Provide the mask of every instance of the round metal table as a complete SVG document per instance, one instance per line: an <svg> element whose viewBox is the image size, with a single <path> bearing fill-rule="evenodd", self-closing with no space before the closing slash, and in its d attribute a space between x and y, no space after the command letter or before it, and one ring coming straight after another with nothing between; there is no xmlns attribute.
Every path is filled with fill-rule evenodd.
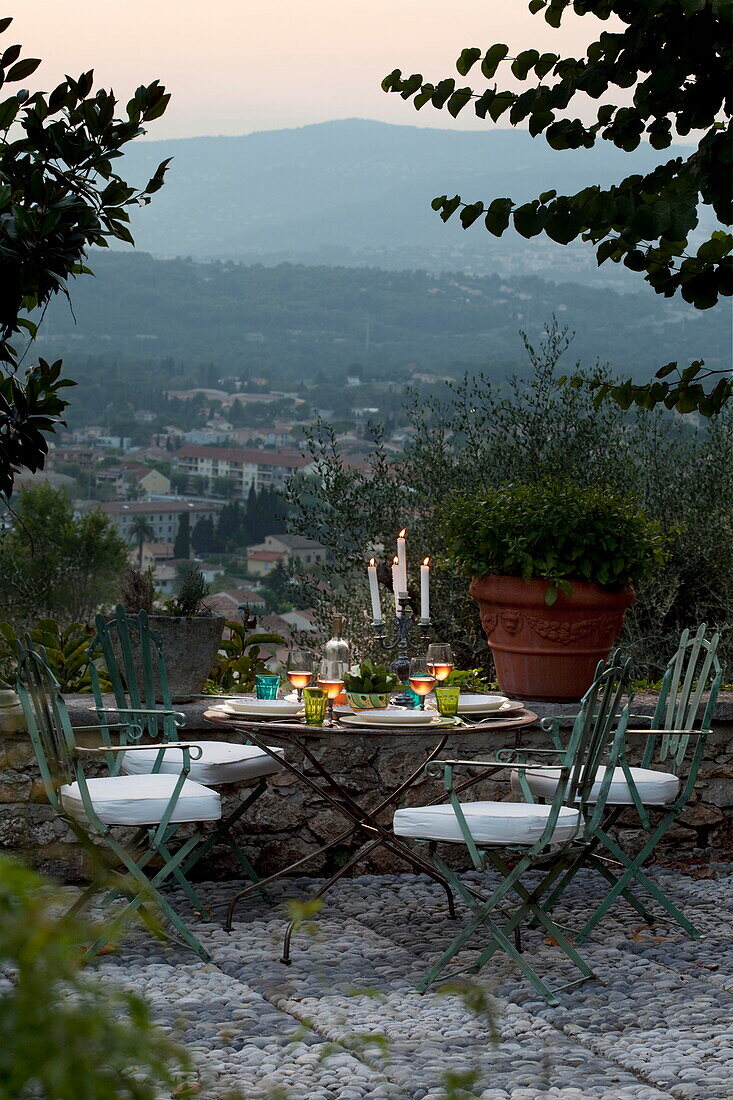
<svg viewBox="0 0 733 1100"><path fill-rule="evenodd" d="M313 899L323 897L337 881L382 846L400 858L417 872L426 874L444 887L447 895L450 915L454 916L453 895L447 882L430 862L395 835L390 824L381 822L378 817L391 807L423 776L426 765L438 758L451 737L498 731L514 731L517 742L520 731L536 722L537 714L522 707L520 712L512 717L492 718L455 725L439 725L426 721L425 725L373 725L358 727L351 725L309 726L297 721L282 722L270 719L252 718L211 709L204 712L204 718L213 724L232 727L318 795L349 822L344 830L319 848L236 894L230 902L224 928L230 932L235 908L239 901L272 882L301 868L304 864L356 835L362 835L363 845L313 894ZM376 739L380 737L423 738L433 733L436 739L432 747L414 770L375 805L368 807L361 804L319 759L317 749L335 736ZM281 961L289 965L291 940L294 926L292 921L286 930ZM306 761L309 769L277 754L275 750L282 747L294 749L297 757ZM483 768L481 774L468 778L456 789L462 792L492 773ZM428 804L434 804L444 799L439 795Z"/></svg>

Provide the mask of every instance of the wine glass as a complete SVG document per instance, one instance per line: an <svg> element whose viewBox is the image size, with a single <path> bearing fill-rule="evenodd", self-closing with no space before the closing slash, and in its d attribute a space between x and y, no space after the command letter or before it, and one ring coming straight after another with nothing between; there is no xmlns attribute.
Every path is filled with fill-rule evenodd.
<svg viewBox="0 0 733 1100"><path fill-rule="evenodd" d="M425 710L425 696L431 691L434 686L436 681L436 677L433 673L432 668L424 659L417 658L410 661L409 678L409 686L420 698L420 709Z"/></svg>
<svg viewBox="0 0 733 1100"><path fill-rule="evenodd" d="M329 725L334 726L333 712L334 701L344 688L344 677L347 666L345 662L334 660L324 659L319 662L317 681L319 688L326 693L328 702Z"/></svg>
<svg viewBox="0 0 733 1100"><path fill-rule="evenodd" d="M313 676L313 658L304 650L294 650L289 655L288 660L287 677L292 686L296 689L298 702L302 704L303 689L310 684Z"/></svg>
<svg viewBox="0 0 733 1100"><path fill-rule="evenodd" d="M454 667L454 659L451 646L447 644L432 644L427 647L426 662L428 670L432 672L437 682L441 682L447 679Z"/></svg>

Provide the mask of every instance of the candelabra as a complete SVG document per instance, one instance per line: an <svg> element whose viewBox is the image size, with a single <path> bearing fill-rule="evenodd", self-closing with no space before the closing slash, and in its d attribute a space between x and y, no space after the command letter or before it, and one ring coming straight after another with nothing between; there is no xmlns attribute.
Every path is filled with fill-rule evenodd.
<svg viewBox="0 0 733 1100"><path fill-rule="evenodd" d="M382 649L388 652L396 651L396 656L390 665L391 669L402 683L407 683L410 669L410 653L415 653L425 645L430 634L431 622L430 618L416 620L408 595L396 597L396 613L393 619L395 634L394 641L387 642L386 623L382 620L374 620L373 625L377 641ZM413 697L405 690L392 700L392 705L413 708ZM415 626L419 627L422 636L420 641L414 641L410 635Z"/></svg>

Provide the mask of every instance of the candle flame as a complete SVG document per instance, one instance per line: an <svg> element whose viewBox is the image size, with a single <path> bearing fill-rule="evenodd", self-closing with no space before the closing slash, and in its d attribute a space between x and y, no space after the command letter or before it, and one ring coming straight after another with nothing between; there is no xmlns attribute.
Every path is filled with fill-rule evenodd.
<svg viewBox="0 0 733 1100"><path fill-rule="evenodd" d="M371 559L370 557L369 566L372 567L373 567L377 564L373 556Z"/></svg>
<svg viewBox="0 0 733 1100"><path fill-rule="evenodd" d="M395 555L393 559L393 565L398 565L399 561L397 556Z"/></svg>
<svg viewBox="0 0 733 1100"><path fill-rule="evenodd" d="M429 566L430 562L430 558L428 557L426 557L423 561L422 565L423 564L425 566Z"/></svg>
<svg viewBox="0 0 733 1100"><path fill-rule="evenodd" d="M402 529L399 534L397 538L405 538L407 531L406 529Z"/></svg>

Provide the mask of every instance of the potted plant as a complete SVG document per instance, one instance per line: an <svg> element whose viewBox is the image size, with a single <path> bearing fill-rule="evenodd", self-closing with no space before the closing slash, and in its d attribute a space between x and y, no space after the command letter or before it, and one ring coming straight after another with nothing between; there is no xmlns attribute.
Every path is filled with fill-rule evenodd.
<svg viewBox="0 0 733 1100"><path fill-rule="evenodd" d="M164 603L160 609L155 607L155 589L151 570L141 570L129 567L123 576L120 595L122 608L129 614L136 614L143 610L147 613L151 629L161 641L172 702L180 702L200 694L216 659L226 621L224 616L214 615L206 602L210 589L197 565L193 565L183 576L177 595Z"/></svg>
<svg viewBox="0 0 733 1100"><path fill-rule="evenodd" d="M664 560L661 530L630 500L605 487L579 487L568 483L544 480L533 484L512 483L457 500L442 526L451 560L472 577L469 591L480 607L481 621L493 653L499 685L510 695L542 700L567 701L579 699L591 683L597 662L607 656L620 631L625 610L636 599L633 585Z"/></svg>
<svg viewBox="0 0 733 1100"><path fill-rule="evenodd" d="M360 664L352 666L344 676L344 687L348 703L354 710L371 709L383 709L387 707L391 694L400 684L399 678L383 665L375 665L369 658L365 658Z"/></svg>

